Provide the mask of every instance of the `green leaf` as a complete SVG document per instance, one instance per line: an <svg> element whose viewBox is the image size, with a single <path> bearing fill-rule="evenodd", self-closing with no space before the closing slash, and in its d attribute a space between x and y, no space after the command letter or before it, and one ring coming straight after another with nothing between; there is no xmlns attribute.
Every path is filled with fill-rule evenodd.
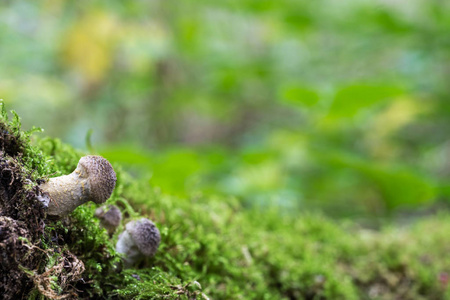
<svg viewBox="0 0 450 300"><path fill-rule="evenodd" d="M372 166L368 166L360 169L364 174L376 184L385 201L386 207L390 210L402 206L416 206L422 204L428 203L434 199L435 195L435 191L430 181L419 175L407 170L398 170L390 168L383 168Z"/></svg>
<svg viewBox="0 0 450 300"><path fill-rule="evenodd" d="M280 90L280 100L285 103L292 104L297 106L306 107L311 107L318 103L319 97L316 91L294 84L290 84L283 86Z"/></svg>
<svg viewBox="0 0 450 300"><path fill-rule="evenodd" d="M353 117L362 110L370 108L380 103L403 94L403 90L399 86L379 85L372 85L357 84L344 87L338 90L336 93L330 109L329 115L333 117L344 118Z"/></svg>
<svg viewBox="0 0 450 300"><path fill-rule="evenodd" d="M384 165L371 161L365 161L346 154L339 153L329 154L327 160L333 164L342 167L350 168L364 176L368 183L379 192L385 204L386 209L390 211L398 207L407 206L413 207L418 205L432 202L436 197L437 191L431 179L408 168L389 165Z"/></svg>
<svg viewBox="0 0 450 300"><path fill-rule="evenodd" d="M202 168L202 161L200 156L193 151L185 149L176 149L166 152L163 156L156 158L155 163L152 168L153 174L151 181L152 185L160 187L165 192L178 195L185 195L189 190L187 186L191 179L198 175Z"/></svg>

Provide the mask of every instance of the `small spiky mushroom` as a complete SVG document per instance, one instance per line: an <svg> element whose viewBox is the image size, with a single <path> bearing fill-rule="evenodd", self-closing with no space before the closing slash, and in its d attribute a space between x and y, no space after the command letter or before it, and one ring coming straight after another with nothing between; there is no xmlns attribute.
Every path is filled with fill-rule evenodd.
<svg viewBox="0 0 450 300"><path fill-rule="evenodd" d="M100 220L100 224L106 229L109 235L112 235L116 229L120 224L122 218L122 214L118 207L113 205L108 205L110 206L105 206L97 208L95 211L95 217L96 217Z"/></svg>
<svg viewBox="0 0 450 300"><path fill-rule="evenodd" d="M49 198L47 214L54 217L58 216L61 217L67 215L80 205L84 204L85 202L92 201L98 204L104 203L111 195L116 183L116 175L110 163L104 158L100 156L86 156L81 158L76 168L71 174L53 178L44 183L39 186L44 193L44 195L48 194Z"/></svg>
<svg viewBox="0 0 450 300"><path fill-rule="evenodd" d="M154 256L159 246L161 239L160 232L153 222L145 218L141 218L140 220L132 221L126 224L126 228L124 232L120 234L116 247L116 252L123 254L124 266L129 267L137 263L145 257L149 257Z"/></svg>

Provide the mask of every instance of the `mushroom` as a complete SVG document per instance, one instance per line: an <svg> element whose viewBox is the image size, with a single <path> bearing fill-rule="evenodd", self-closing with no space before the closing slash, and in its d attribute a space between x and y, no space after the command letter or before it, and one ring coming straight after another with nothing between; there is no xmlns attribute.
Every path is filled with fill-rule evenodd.
<svg viewBox="0 0 450 300"><path fill-rule="evenodd" d="M109 235L112 235L116 229L120 224L122 218L122 214L118 207L113 205L109 205L108 207L105 206L97 208L95 211L95 217L99 218L100 220L101 225L106 229Z"/></svg>
<svg viewBox="0 0 450 300"><path fill-rule="evenodd" d="M44 193L43 196L38 197L40 201L47 205L43 199L49 198L47 214L54 217L58 216L61 217L67 215L80 205L84 204L85 202L92 201L98 204L104 203L111 195L116 183L116 175L110 163L104 158L100 156L86 156L81 158L76 168L71 174L53 178L44 183L39 186Z"/></svg>
<svg viewBox="0 0 450 300"><path fill-rule="evenodd" d="M120 234L116 246L116 252L123 254L124 266L129 267L137 263L145 257L150 257L155 255L161 240L160 232L153 222L145 218L127 223L125 231Z"/></svg>

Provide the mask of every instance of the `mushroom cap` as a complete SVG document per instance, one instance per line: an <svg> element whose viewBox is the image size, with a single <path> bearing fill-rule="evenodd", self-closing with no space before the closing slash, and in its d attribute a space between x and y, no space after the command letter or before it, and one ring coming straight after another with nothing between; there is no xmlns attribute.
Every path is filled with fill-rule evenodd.
<svg viewBox="0 0 450 300"><path fill-rule="evenodd" d="M117 207L113 205L110 205L106 207L101 207L97 208L95 212L95 216L101 220L103 224L104 223L110 226L114 226L115 227L119 226L120 222L122 218L122 214L118 207Z"/></svg>
<svg viewBox="0 0 450 300"><path fill-rule="evenodd" d="M98 204L103 203L110 197L115 187L117 179L116 175L112 166L106 159L100 156L89 155L81 158L78 164L77 168L86 173L87 178L89 178L90 200Z"/></svg>
<svg viewBox="0 0 450 300"><path fill-rule="evenodd" d="M146 256L153 256L156 252L159 246L161 239L160 233L158 229L153 222L145 218L141 218L140 220L132 221L126 224L126 229L129 233L133 239L136 245L141 253Z"/></svg>

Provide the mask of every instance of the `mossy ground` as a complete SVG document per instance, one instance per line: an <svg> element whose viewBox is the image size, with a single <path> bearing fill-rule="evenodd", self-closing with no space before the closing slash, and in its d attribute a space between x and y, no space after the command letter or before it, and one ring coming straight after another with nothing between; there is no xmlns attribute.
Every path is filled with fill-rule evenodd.
<svg viewBox="0 0 450 300"><path fill-rule="evenodd" d="M4 229L0 233L0 267L12 269L18 277L11 279L3 275L0 289L4 296L13 299L73 299L310 299L450 299L448 284L450 273L450 244L447 237L450 230L450 215L445 214L429 217L407 227L387 227L377 231L364 229L353 223L338 222L321 215L305 213L294 218L274 209L245 209L237 199L206 196L193 192L191 197L179 198L162 194L146 180L133 177L113 163L118 179L115 191L107 203L118 205L126 219L111 239L94 216L95 205L87 204L78 208L67 218L60 220L48 220L34 196L39 193L38 184L49 177L70 173L83 154L57 140L46 138L30 142L30 134L21 131L18 117L8 124L4 111L2 117L2 148L1 183L4 190L8 190L12 178L6 163L15 167L16 197L2 194L1 218L19 224L14 226L15 244L8 243ZM132 269L121 270L119 257L113 248L126 220L143 216L153 219L161 231L162 240L158 253ZM38 219L46 224L41 227L33 227L28 213L37 212ZM21 287L6 294L6 288L15 285ZM14 209L5 209L5 203L11 203ZM1 229L11 226L3 221Z"/></svg>

